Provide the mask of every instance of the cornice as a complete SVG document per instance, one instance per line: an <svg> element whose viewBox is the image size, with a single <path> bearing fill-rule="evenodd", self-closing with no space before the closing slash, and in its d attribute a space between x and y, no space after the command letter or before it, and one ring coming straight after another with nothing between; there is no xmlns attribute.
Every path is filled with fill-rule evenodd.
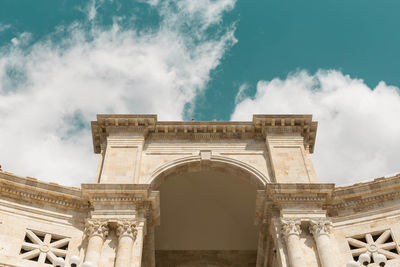
<svg viewBox="0 0 400 267"><path fill-rule="evenodd" d="M270 201L276 204L289 203L319 203L323 204L327 203L330 199L334 189L334 184L325 184L315 183L311 184L295 183L272 183L266 185L266 195Z"/></svg>
<svg viewBox="0 0 400 267"><path fill-rule="evenodd" d="M147 199L151 194L150 185L144 184L98 184L92 183L90 184L82 184L82 195L90 200L102 201L100 200L105 199L112 201L133 201L141 201Z"/></svg>
<svg viewBox="0 0 400 267"><path fill-rule="evenodd" d="M0 171L0 195L21 201L44 203L54 206L67 208L70 209L84 209L89 207L88 202L83 199L81 195L81 190L77 188L63 186L53 183L42 182L34 178L28 177L20 177L10 173L2 171Z"/></svg>
<svg viewBox="0 0 400 267"><path fill-rule="evenodd" d="M265 127L264 130L269 134L277 134L294 132L299 133L303 136L304 140L304 144L309 148L310 153L313 153L315 144L318 122L312 120L312 114L254 114L253 117L253 123L257 129L257 127Z"/></svg>
<svg viewBox="0 0 400 267"><path fill-rule="evenodd" d="M64 186L53 183L42 182L34 178L17 176L11 173L0 171L0 196L14 199L18 201L23 201L29 203L35 202L36 203L55 206L59 208L76 209L89 209L94 202L111 203L125 205L137 204L137 206L144 207L152 206L155 212L159 214L159 192L151 190L150 185L140 184L82 184L82 189Z"/></svg>
<svg viewBox="0 0 400 267"><path fill-rule="evenodd" d="M140 133L147 137L155 139L180 139L203 140L234 139L258 139L263 138L268 134L300 134L304 139L304 143L312 154L314 149L317 127L317 122L312 121L312 115L254 115L252 122L227 121L157 121L157 115L131 114L101 114L97 116L97 121L91 122L94 153L101 153L101 144L105 143L106 139L110 132L133 132Z"/></svg>
<svg viewBox="0 0 400 267"><path fill-rule="evenodd" d="M279 211L284 207L291 207L300 206L304 208L315 207L318 209L323 209L330 201L334 188L335 184L326 184L314 183L310 184L300 183L270 183L266 185L265 190L257 190L256 202L255 221L256 224L268 223L268 222L273 214L279 214Z"/></svg>
<svg viewBox="0 0 400 267"><path fill-rule="evenodd" d="M374 191L390 188L394 186L400 186L400 173L390 177L383 177L375 178L374 180L366 182L358 183L352 185L346 186L342 186L336 187L334 192L334 196L337 197L343 196L351 194L362 194Z"/></svg>
<svg viewBox="0 0 400 267"><path fill-rule="evenodd" d="M391 210L397 210L400 205L400 173L394 176L385 178L381 177L369 182L359 183L350 186L336 187L332 184L267 184L265 190L258 190L256 201L256 223L265 222L271 214L271 212L278 211L284 207L293 207L305 205L304 207L317 205L321 209L327 211L327 214L333 218L338 218L352 216L358 213L357 218L362 214L375 214L381 212L387 212Z"/></svg>
<svg viewBox="0 0 400 267"><path fill-rule="evenodd" d="M331 213L335 213L337 210L344 209L355 209L360 211L364 209L371 209L374 205L396 200L400 200L400 174L387 178L381 177L369 182L360 183L349 186L335 188L331 201L328 207Z"/></svg>

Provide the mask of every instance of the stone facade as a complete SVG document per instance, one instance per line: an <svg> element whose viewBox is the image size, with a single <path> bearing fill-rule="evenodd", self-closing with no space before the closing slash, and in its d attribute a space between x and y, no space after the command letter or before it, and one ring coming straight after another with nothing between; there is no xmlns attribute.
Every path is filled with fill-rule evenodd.
<svg viewBox="0 0 400 267"><path fill-rule="evenodd" d="M400 267L400 175L342 187L318 182L310 157L314 150L317 126L310 115L254 115L252 122L178 122L158 121L156 115L98 115L92 126L94 152L100 154L98 170L93 183L74 188L43 182L30 177L22 177L0 170L0 266L40 266L147 267L251 266L264 267L343 267L352 260L357 261L366 256L371 258L370 266L379 266L380 257L387 258L387 267Z"/></svg>

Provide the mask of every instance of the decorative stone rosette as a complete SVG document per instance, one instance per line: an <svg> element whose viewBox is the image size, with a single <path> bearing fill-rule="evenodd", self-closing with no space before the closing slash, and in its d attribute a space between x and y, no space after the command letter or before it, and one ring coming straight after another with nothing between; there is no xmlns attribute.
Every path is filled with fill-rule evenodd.
<svg viewBox="0 0 400 267"><path fill-rule="evenodd" d="M283 237L287 238L291 235L300 235L302 231L300 226L301 222L300 220L296 219L282 219L281 222L281 233L285 236Z"/></svg>
<svg viewBox="0 0 400 267"><path fill-rule="evenodd" d="M90 237L95 236L99 236L104 239L107 237L109 231L108 222L104 220L91 219L87 219L89 220L86 220L85 231L86 235L87 235Z"/></svg>
<svg viewBox="0 0 400 267"><path fill-rule="evenodd" d="M136 225L133 221L127 220L122 220L117 222L117 226L116 231L117 237L120 238L124 236L128 236L132 238L134 241L136 238L137 232Z"/></svg>
<svg viewBox="0 0 400 267"><path fill-rule="evenodd" d="M326 219L323 219L319 220L311 220L310 223L309 229L310 233L312 233L314 237L316 237L320 235L329 235L331 232L332 226L332 222Z"/></svg>

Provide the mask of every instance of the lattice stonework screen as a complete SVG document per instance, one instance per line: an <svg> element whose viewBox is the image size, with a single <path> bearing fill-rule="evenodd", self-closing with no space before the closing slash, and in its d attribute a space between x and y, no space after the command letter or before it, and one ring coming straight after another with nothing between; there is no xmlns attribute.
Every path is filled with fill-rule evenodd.
<svg viewBox="0 0 400 267"><path fill-rule="evenodd" d="M400 259L400 251L399 244L394 241L392 234L390 230L380 231L381 232L368 233L347 238L348 243L353 257L356 262L360 254L367 252L372 253L377 252L386 256L388 260L396 259Z"/></svg>
<svg viewBox="0 0 400 267"><path fill-rule="evenodd" d="M57 257L61 257L65 259L69 243L71 238L63 237L58 235L31 230L27 230L24 241L22 245L20 253L20 257L23 259L34 261L41 263L45 263L52 264Z"/></svg>

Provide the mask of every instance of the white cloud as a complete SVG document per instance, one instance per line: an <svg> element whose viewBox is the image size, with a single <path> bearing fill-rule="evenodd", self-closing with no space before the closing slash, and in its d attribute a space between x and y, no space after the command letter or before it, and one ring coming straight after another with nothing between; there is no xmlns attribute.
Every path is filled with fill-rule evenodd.
<svg viewBox="0 0 400 267"><path fill-rule="evenodd" d="M97 1L95 0L93 0L89 2L87 6L87 10L88 20L91 21L94 19L97 13L97 10L96 5Z"/></svg>
<svg viewBox="0 0 400 267"><path fill-rule="evenodd" d="M3 47L0 59L0 163L4 170L66 185L78 185L82 182L93 182L98 157L93 154L90 131L88 124L99 113L156 113L161 120L182 119L185 104L191 102L198 91L203 89L208 81L211 70L217 66L224 53L235 41L232 28L223 30L219 36L210 37L204 33L195 43L191 36L180 31L180 26L173 23L172 17L181 16L178 10L162 9L162 21L158 31L121 30L116 24L110 29L92 26L90 39L80 25L76 23L70 26L68 37L60 43L55 43L49 39L35 44L27 50L17 47ZM209 9L228 10L232 8L231 1L222 0L209 2ZM209 20L197 22L192 28L197 29L215 22ZM89 19L92 20L96 14L94 6L89 9ZM194 20L189 14L185 14L189 23Z"/></svg>
<svg viewBox="0 0 400 267"><path fill-rule="evenodd" d="M199 20L199 23L201 23L203 29L214 23L218 23L222 20L222 16L224 12L231 10L235 4L235 0L222 0L218 1L210 0L199 0L195 1L191 0L177 0L177 5L180 10L182 15L191 17Z"/></svg>
<svg viewBox="0 0 400 267"><path fill-rule="evenodd" d="M15 46L23 45L21 46L23 46L28 44L31 39L32 35L31 33L27 32L23 32L17 37L15 37L11 39L11 43Z"/></svg>
<svg viewBox="0 0 400 267"><path fill-rule="evenodd" d="M250 120L252 114L258 113L313 114L315 120L319 121L315 152L312 156L320 182L335 182L339 184L349 184L400 172L399 156L400 146L400 89L381 82L374 88L369 88L362 80L352 78L337 71L320 71L313 75L301 72L290 75L285 80L275 79L271 81L259 81L255 97L245 99L237 105L232 116L232 120Z"/></svg>
<svg viewBox="0 0 400 267"><path fill-rule="evenodd" d="M247 94L249 89L250 89L250 85L247 83L243 83L239 88L239 89L235 98L235 104L237 104L241 102L246 98L247 98Z"/></svg>
<svg viewBox="0 0 400 267"><path fill-rule="evenodd" d="M4 24L0 23L0 33L3 31L5 31L9 29L10 27L11 29L11 24Z"/></svg>

